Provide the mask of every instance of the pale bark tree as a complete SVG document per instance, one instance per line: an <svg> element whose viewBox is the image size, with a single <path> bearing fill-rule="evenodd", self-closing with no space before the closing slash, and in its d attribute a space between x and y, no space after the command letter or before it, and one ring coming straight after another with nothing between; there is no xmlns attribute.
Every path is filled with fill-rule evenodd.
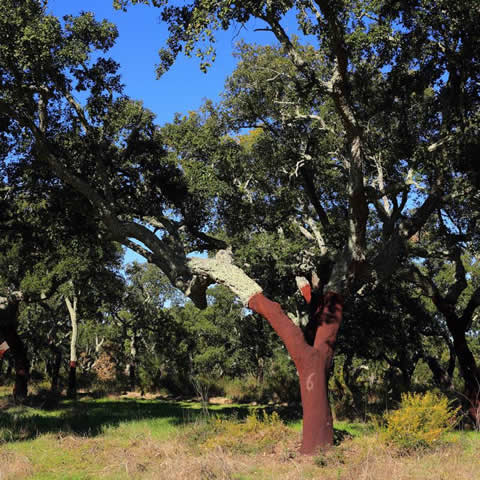
<svg viewBox="0 0 480 480"><path fill-rule="evenodd" d="M75 398L77 393L76 385L77 363L78 360L77 355L78 327L78 319L77 315L78 311L77 304L78 306L78 297L75 292L70 296L66 295L64 298L69 314L71 325L70 351L69 364L69 372L67 394L70 398Z"/></svg>

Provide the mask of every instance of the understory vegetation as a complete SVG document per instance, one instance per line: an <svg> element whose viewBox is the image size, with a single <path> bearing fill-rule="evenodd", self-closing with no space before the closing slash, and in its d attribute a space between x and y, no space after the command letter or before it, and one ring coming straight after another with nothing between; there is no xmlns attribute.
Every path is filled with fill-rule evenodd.
<svg viewBox="0 0 480 480"><path fill-rule="evenodd" d="M385 429L373 423L335 422L335 448L320 451L312 458L297 455L300 438L300 417L277 406L227 405L211 404L205 412L200 402L167 400L163 398L141 398L137 395L96 398L86 394L76 401L64 400L54 407L46 406L43 394L32 395L30 406L15 406L4 388L0 388L0 476L1 480L34 479L188 479L192 480L219 479L359 479L475 479L480 465L480 437L478 433L459 430L448 433L428 448L417 445L407 451L401 446L393 446L385 438Z"/></svg>

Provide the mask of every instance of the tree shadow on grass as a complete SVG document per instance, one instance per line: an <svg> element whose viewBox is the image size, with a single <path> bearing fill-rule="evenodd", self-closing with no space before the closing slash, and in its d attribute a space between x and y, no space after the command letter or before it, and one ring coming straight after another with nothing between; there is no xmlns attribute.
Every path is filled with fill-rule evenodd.
<svg viewBox="0 0 480 480"><path fill-rule="evenodd" d="M159 399L150 400L121 398L110 398L96 399L86 396L75 401L65 400L60 400L55 408L45 408L45 403L34 397L29 398L28 405L17 406L10 402L4 402L0 406L0 443L15 442L33 439L40 435L48 433L69 434L76 434L90 437L100 435L108 427L116 427L123 423L147 420L165 419L166 425L179 426L197 421L206 415L205 411L200 408L198 403ZM215 405L208 409L209 414L226 417L231 416L238 418L243 418L248 415L249 407L245 406Z"/></svg>
<svg viewBox="0 0 480 480"><path fill-rule="evenodd" d="M252 406L248 405L209 405L206 411L199 402L160 398L148 399L112 397L94 398L88 395L79 395L78 400L52 399L44 394L29 396L28 405L15 405L10 398L2 397L0 403L0 444L34 439L38 436L49 433L58 434L74 434L91 437L102 434L106 428L118 426L123 423L143 421L164 420L167 425L176 427L205 419L205 416L244 419L253 409L270 414L274 411L278 413L281 419L288 424L299 420L302 416L301 404ZM341 428L334 428L335 445L348 438L355 436Z"/></svg>

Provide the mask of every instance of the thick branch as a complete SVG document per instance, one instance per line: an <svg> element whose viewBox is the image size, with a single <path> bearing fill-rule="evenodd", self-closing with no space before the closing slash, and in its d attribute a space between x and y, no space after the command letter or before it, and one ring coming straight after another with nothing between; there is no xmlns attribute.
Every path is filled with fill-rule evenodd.
<svg viewBox="0 0 480 480"><path fill-rule="evenodd" d="M431 193L428 196L420 207L415 212L412 216L401 223L399 228L400 234L404 239L410 238L422 228L428 220L433 212L439 207L442 202L442 197L443 177L440 177L436 182Z"/></svg>
<svg viewBox="0 0 480 480"><path fill-rule="evenodd" d="M449 288L447 293L445 297L445 301L450 304L455 305L459 297L463 291L467 288L467 284L466 273L461 256L461 248L456 248L454 253L455 257L455 281Z"/></svg>
<svg viewBox="0 0 480 480"><path fill-rule="evenodd" d="M252 279L247 275L238 267L234 265L226 258L218 258L222 256L217 254L217 258L200 258L196 257L187 259L188 266L194 274L202 277L206 277L217 283L224 285L240 298L243 304L247 305L251 297L258 293L262 292L262 288Z"/></svg>
<svg viewBox="0 0 480 480"><path fill-rule="evenodd" d="M297 364L302 354L309 346L306 341L303 333L300 327L295 325L283 310L279 304L268 299L260 292L252 297L248 303L249 308L263 316L270 324L282 340L295 363Z"/></svg>
<svg viewBox="0 0 480 480"><path fill-rule="evenodd" d="M315 186L313 182L312 173L304 167L300 168L306 192L318 216L323 227L326 228L330 223L328 216L326 212L322 206L315 191Z"/></svg>

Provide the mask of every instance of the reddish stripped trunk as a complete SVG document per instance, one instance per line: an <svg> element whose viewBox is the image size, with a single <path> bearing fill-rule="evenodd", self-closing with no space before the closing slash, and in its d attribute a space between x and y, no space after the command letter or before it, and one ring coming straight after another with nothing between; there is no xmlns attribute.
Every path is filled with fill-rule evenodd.
<svg viewBox="0 0 480 480"><path fill-rule="evenodd" d="M296 364L300 382L303 413L303 427L301 453L312 454L320 447L331 445L333 444L333 424L330 407L328 401L328 389L327 385L328 371L328 362L325 355L311 347L302 360Z"/></svg>
<svg viewBox="0 0 480 480"><path fill-rule="evenodd" d="M312 335L313 345L308 343L301 328L295 325L278 304L268 299L261 293L254 295L247 305L254 311L265 317L283 341L296 366L299 375L303 412L303 430L301 452L305 454L315 454L320 447L332 445L333 441L333 423L328 398L328 372L332 363L334 346L337 334L342 318L343 298L339 295L329 291L325 296L319 298L316 305L312 305L311 318L309 330ZM309 305L312 299L310 289L301 289L306 300Z"/></svg>

